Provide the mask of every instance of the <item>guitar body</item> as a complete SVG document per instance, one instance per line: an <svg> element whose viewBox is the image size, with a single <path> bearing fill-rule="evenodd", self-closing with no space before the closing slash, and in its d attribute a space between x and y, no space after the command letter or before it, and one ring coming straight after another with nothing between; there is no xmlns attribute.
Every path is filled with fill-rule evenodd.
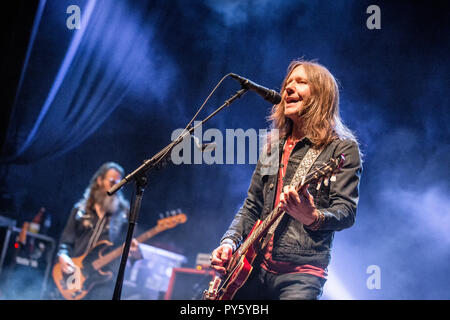
<svg viewBox="0 0 450 320"><path fill-rule="evenodd" d="M247 280L251 273L253 269L252 263L248 260L246 256L243 256L239 262L235 271L231 275L228 286L222 288L219 292L217 300L232 300L237 291L240 289Z"/></svg>
<svg viewBox="0 0 450 320"><path fill-rule="evenodd" d="M59 262L53 267L52 275L55 283L63 297L68 300L78 300L83 299L94 286L103 283L110 281L113 276L113 272L105 268L105 270L99 269L98 270L93 266L93 262L102 257L106 254L112 246L111 242L105 240L99 242L90 252L81 256L72 259L75 266L75 271L70 274L63 273Z"/></svg>
<svg viewBox="0 0 450 320"><path fill-rule="evenodd" d="M210 297L204 297L209 300L231 300L239 289L240 289L247 280L253 269L252 265L258 254L259 250L259 240L256 243L249 247L245 253L237 254L241 255L237 263L231 259L229 265L229 271L222 277L217 277L212 281L216 281L219 283L223 283L222 287ZM248 237L250 237L255 229L263 222L258 220L253 227Z"/></svg>

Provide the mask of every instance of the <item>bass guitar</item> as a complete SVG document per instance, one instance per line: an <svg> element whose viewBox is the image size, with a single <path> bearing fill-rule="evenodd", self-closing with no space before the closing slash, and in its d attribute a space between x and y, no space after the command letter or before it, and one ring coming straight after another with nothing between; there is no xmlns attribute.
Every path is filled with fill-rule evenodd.
<svg viewBox="0 0 450 320"><path fill-rule="evenodd" d="M247 280L253 269L252 265L260 252L264 238L270 228L285 212L277 206L263 221L257 220L250 233L243 243L238 247L227 264L225 273L221 276L215 276L209 284L209 288L203 292L203 299L208 300L231 300L237 292ZM318 188L322 182L327 183L332 176L341 168L345 159L343 155L341 155L335 159L331 159L326 163L317 167L310 173L306 175L302 182L295 188L298 192L304 185L311 184L317 184Z"/></svg>
<svg viewBox="0 0 450 320"><path fill-rule="evenodd" d="M75 266L74 272L69 274L62 272L61 266L59 262L54 265L52 272L52 276L57 288L64 298L68 300L82 300L95 285L109 281L113 276L113 272L104 268L123 254L124 244L111 251L107 252L111 248L113 244L106 240L98 242L90 251L78 257L72 259ZM162 231L173 228L179 224L186 222L187 218L185 214L181 213L164 218L158 220L157 225L139 236L135 239L140 243L144 242Z"/></svg>

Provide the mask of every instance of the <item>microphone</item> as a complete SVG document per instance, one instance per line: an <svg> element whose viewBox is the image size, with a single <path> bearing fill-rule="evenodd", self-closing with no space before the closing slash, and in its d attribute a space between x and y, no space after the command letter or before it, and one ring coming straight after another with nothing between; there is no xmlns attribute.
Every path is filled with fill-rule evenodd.
<svg viewBox="0 0 450 320"><path fill-rule="evenodd" d="M277 104L281 102L281 96L276 91L266 88L255 83L247 79L233 73L228 74L233 78L239 81L242 87L246 89L252 90L258 94L266 100L273 104Z"/></svg>

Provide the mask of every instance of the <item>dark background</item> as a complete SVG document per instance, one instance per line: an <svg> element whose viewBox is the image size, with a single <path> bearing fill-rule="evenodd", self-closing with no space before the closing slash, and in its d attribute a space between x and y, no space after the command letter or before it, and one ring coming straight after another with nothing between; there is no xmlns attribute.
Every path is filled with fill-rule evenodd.
<svg viewBox="0 0 450 320"><path fill-rule="evenodd" d="M169 143L173 130L184 127L220 79L229 72L237 73L267 87L279 90L289 62L296 58L315 59L328 68L339 81L341 92L341 115L358 137L365 157L357 221L351 229L336 233L329 279L325 287L324 299L448 299L450 290L448 276L450 256L449 169L450 152L448 123L449 53L449 6L437 1L240 1L99 1L95 5L88 23L79 30L66 28L66 7L76 3L84 14L90 1L18 1L8 15L2 48L3 91L1 187L0 215L16 219L19 226L33 218L42 206L52 215L52 225L48 234L58 240L72 206L81 196L91 176L104 161L117 161L129 173ZM138 233L155 225L160 213L179 208L189 216L187 223L160 234L147 243L187 256L186 267L194 267L196 254L213 250L245 197L254 165L248 164L170 165L150 175L139 217ZM207 123L203 128L230 129L264 129L270 125L266 120L271 106L251 91ZM40 114L72 41L84 27L84 32L72 65L36 136L24 153L18 154ZM239 88L236 82L227 79L216 92L198 118L203 119ZM381 10L381 30L369 30L366 25L368 5L377 4ZM377 265L381 271L381 289L367 288L368 266ZM77 112L91 120L63 121L79 101ZM39 8L43 9L37 29L33 28ZM130 200L133 188L129 185L122 190ZM95 85L108 83L102 91ZM82 100L82 90L89 92Z"/></svg>

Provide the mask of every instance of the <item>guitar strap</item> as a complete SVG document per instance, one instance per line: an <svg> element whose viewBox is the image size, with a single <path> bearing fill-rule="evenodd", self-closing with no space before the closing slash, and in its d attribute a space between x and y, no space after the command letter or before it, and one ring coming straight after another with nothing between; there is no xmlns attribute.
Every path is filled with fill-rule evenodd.
<svg viewBox="0 0 450 320"><path fill-rule="evenodd" d="M311 146L297 168L293 178L289 186L297 187L303 185L304 179L306 175L309 171L311 167L324 149L325 148L317 149L313 149ZM263 251L269 241L273 236L276 229L278 225L284 216L285 212L283 212L272 225L269 230L264 240L261 248Z"/></svg>

